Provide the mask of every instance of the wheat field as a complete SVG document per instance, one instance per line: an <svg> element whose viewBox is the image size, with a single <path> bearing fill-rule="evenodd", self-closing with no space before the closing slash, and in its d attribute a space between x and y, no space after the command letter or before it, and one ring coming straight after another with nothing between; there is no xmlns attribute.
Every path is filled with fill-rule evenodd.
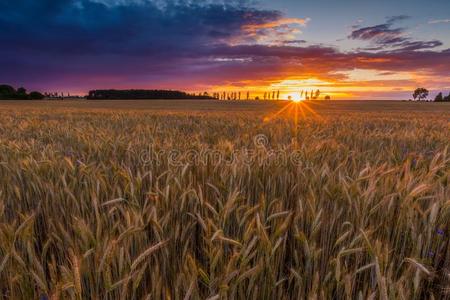
<svg viewBox="0 0 450 300"><path fill-rule="evenodd" d="M450 299L450 104L387 102L330 102L312 103L296 117L283 103L196 101L4 102L0 106L0 299ZM204 156L209 151L218 156Z"/></svg>

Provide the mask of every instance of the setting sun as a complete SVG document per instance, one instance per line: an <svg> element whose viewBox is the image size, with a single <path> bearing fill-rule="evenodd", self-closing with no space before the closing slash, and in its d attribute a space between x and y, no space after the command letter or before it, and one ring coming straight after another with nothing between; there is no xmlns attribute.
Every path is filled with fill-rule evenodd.
<svg viewBox="0 0 450 300"><path fill-rule="evenodd" d="M301 97L300 93L290 93L286 94L283 98L285 98L285 100L296 102L297 102L297 103L302 101L305 100L303 97Z"/></svg>

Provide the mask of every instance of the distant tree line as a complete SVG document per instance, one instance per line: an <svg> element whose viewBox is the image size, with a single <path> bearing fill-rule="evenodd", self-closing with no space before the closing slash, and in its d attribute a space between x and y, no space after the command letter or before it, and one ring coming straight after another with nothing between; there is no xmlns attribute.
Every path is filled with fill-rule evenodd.
<svg viewBox="0 0 450 300"><path fill-rule="evenodd" d="M28 94L26 89L22 87L17 89L17 90L13 87L9 85L0 85L0 100L40 100L45 98L45 97L42 93L35 91L29 92Z"/></svg>
<svg viewBox="0 0 450 300"><path fill-rule="evenodd" d="M87 99L100 100L116 100L139 99L213 99L213 97L206 93L196 95L183 92L179 91L167 90L112 90L93 90L88 93Z"/></svg>

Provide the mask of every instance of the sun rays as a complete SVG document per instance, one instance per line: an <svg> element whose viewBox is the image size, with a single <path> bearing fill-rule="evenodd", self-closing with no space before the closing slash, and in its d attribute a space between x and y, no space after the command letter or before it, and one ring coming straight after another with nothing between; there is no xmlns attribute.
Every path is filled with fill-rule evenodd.
<svg viewBox="0 0 450 300"><path fill-rule="evenodd" d="M321 104L316 101L310 101L304 100L300 98L296 98L289 101L280 109L274 113L268 116L264 117L264 122L269 122L277 118L284 118L292 121L293 123L292 140L295 146L298 144L298 132L299 124L302 120L306 120L307 118L322 119L322 117L316 112L312 106L315 105L320 106Z"/></svg>
<svg viewBox="0 0 450 300"><path fill-rule="evenodd" d="M268 122L278 117L283 117L288 119L293 118L295 122L299 122L299 117L304 118L311 117L320 119L322 117L311 107L314 105L320 106L318 105L322 105L316 101L312 102L313 101L307 101L301 98L297 98L289 101L280 109L274 113L268 116L264 117L264 122Z"/></svg>

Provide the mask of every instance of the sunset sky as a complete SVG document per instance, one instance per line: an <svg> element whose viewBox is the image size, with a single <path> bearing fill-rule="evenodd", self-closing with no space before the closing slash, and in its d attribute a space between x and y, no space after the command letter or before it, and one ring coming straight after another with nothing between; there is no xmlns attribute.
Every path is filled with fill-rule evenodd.
<svg viewBox="0 0 450 300"><path fill-rule="evenodd" d="M187 1L139 0L0 0L0 83L40 90L84 94L91 89L116 88L180 89L190 91L250 91L255 94L271 90L281 90L282 96L305 90L318 89L336 99L409 99L414 88L421 86L428 88L433 96L439 91L450 93L450 0L377 0L308 1L292 0L233 1L195 0Z"/></svg>

